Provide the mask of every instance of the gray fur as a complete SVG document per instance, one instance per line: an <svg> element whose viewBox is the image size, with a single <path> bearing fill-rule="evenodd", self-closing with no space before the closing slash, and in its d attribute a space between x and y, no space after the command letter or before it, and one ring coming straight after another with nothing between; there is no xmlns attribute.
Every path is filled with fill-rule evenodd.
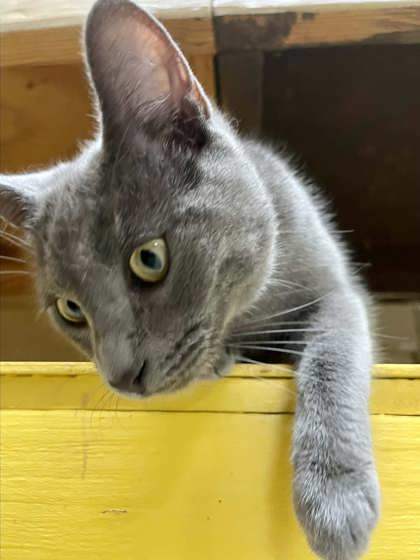
<svg viewBox="0 0 420 560"><path fill-rule="evenodd" d="M371 446L368 408L372 347L365 294L320 200L280 155L260 143L240 138L225 117L210 104L183 57L156 21L128 0L100 0L92 10L87 26L88 68L99 99L100 133L76 158L37 175L1 176L0 200L5 217L26 227L37 258L40 299L57 326L95 361L105 380L116 389L138 398L180 388L196 378L218 376L240 355L248 361L294 360L298 392L293 451L295 508L312 548L327 560L351 560L361 556L378 516L379 492ZM143 241L164 236L170 253L170 270L163 283L147 286L138 283L127 266L131 254ZM85 327L69 325L58 314L54 304L58 296L78 301L89 320ZM125 382L145 363L141 391ZM123 30L128 27L136 38L134 44Z"/></svg>

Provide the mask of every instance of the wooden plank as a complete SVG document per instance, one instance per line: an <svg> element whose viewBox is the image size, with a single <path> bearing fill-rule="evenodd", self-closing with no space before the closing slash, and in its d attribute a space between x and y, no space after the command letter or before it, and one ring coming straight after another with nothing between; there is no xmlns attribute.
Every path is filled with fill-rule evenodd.
<svg viewBox="0 0 420 560"><path fill-rule="evenodd" d="M1 37L1 47L0 65L5 67L32 64L66 64L79 61L81 56L81 29L93 0L59 0L40 0L35 3L29 0L5 0L0 4ZM153 0L145 0L142 5L150 10L163 21L174 38L188 54L207 54L215 52L211 17L210 0L183 0L179 2L172 0L159 1Z"/></svg>
<svg viewBox="0 0 420 560"><path fill-rule="evenodd" d="M95 0L38 0L34 2L30 0L3 0L0 10L1 29L8 31L39 28L65 27L71 25L82 25ZM208 18L210 14L210 2L206 0L142 0L139 4L150 11L160 19Z"/></svg>
<svg viewBox="0 0 420 560"><path fill-rule="evenodd" d="M107 389L100 377L91 364L18 364L2 363L0 367L0 376L1 388L0 404L3 409L54 410L96 410L99 406L102 410L199 412L262 413L270 414L289 413L294 411L296 391L293 380L286 372L282 372L283 377L277 377L279 368L273 367L275 377L261 376L261 370L269 369L256 366L237 366L229 377L222 380L201 382L175 395L166 395L144 400L120 398ZM388 375L384 378L373 379L370 409L372 414L391 414L420 415L420 378L392 378L392 368L386 368ZM412 369L418 375L420 370L420 366L414 366L406 375L412 375Z"/></svg>
<svg viewBox="0 0 420 560"><path fill-rule="evenodd" d="M2 171L15 172L22 171L26 168L48 165L58 160L72 157L78 148L78 143L91 137L93 129L93 120L90 116L91 109L87 85L81 63L67 66L55 65L47 67L31 66L6 69L2 69L0 116L2 125L0 129L1 161Z"/></svg>
<svg viewBox="0 0 420 560"><path fill-rule="evenodd" d="M208 96L214 100L216 100L217 95L216 88L216 78L214 64L215 63L213 54L205 54L195 55L196 54L188 56L188 60L195 75L203 87Z"/></svg>
<svg viewBox="0 0 420 560"><path fill-rule="evenodd" d="M0 361L0 375L9 376L41 376L72 376L96 375L97 371L92 362L14 362ZM229 377L248 378L268 378L293 379L293 371L291 367L283 364L251 365L241 364L235 366ZM420 364L376 364L373 370L373 377L377 379L420 379Z"/></svg>
<svg viewBox="0 0 420 560"><path fill-rule="evenodd" d="M68 64L80 61L81 57L81 26L76 26L65 27L37 28L18 31L3 32L0 36L1 46L0 66L5 67L18 66L31 64L44 65ZM212 54L215 50L212 25L211 19L176 19L163 21L169 31L186 54Z"/></svg>
<svg viewBox="0 0 420 560"><path fill-rule="evenodd" d="M294 517L291 494L290 439L293 418L288 415L255 415L197 414L155 414L112 412L33 412L7 411L2 413L2 558L10 560L93 560L135 559L139 557L157 560L272 560L278 557L296 560L314 560ZM374 441L383 494L383 509L380 524L374 535L368 560L417 560L420 543L418 524L420 513L420 497L418 453L420 446L420 418L392 417L373 418Z"/></svg>
<svg viewBox="0 0 420 560"><path fill-rule="evenodd" d="M293 27L285 42L285 47L359 43L403 44L420 43L420 4L416 5L404 8L381 8L373 10L359 10L350 9L343 11L319 13L315 12L310 16L302 13L298 19L299 23Z"/></svg>
<svg viewBox="0 0 420 560"><path fill-rule="evenodd" d="M221 2L216 0L214 7L219 48L226 51L233 48L272 49L302 45L337 44L366 41L400 43L419 42L419 2L334 2L283 1L259 2ZM1 66L68 63L74 62L80 58L80 29L92 0L73 2L67 1L51 4L51 0L34 3L28 0L10 1L1 3L0 16L2 23L2 45L0 61ZM186 0L182 3L172 2L159 3L155 1L143 3L160 17L184 50L190 54L209 54L215 52L211 6L209 2L198 0Z"/></svg>
<svg viewBox="0 0 420 560"><path fill-rule="evenodd" d="M250 14L254 15L279 13L290 10L292 11L311 12L315 10L319 12L353 10L369 10L381 8L406 7L410 7L417 4L420 4L419 0L413 0L411 1L403 0L325 0L213 0L213 11L216 16Z"/></svg>
<svg viewBox="0 0 420 560"><path fill-rule="evenodd" d="M71 65L27 66L3 69L0 90L0 172L20 172L27 168L43 166L72 157L78 149L79 143L92 137L94 129L90 99L83 66L80 62ZM212 55L192 55L189 59L193 70L211 97L215 95L215 81Z"/></svg>
<svg viewBox="0 0 420 560"><path fill-rule="evenodd" d="M310 11L291 8L287 11L281 11L270 14L262 14L242 13L238 15L224 15L215 17L215 32L218 51L247 50L279 50L287 47L329 45L362 43L398 44L420 43L420 5L417 1L409 7L382 7L369 9L349 8L341 10L318 10L314 7Z"/></svg>
<svg viewBox="0 0 420 560"><path fill-rule="evenodd" d="M260 49L255 51L220 53L217 58L220 98L221 107L231 115L237 117L241 131L251 132L258 135L261 131L263 108L263 88L264 54Z"/></svg>

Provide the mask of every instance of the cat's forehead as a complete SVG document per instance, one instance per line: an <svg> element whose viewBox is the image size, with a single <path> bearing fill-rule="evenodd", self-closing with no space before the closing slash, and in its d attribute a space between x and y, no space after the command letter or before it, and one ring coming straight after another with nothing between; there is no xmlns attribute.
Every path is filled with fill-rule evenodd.
<svg viewBox="0 0 420 560"><path fill-rule="evenodd" d="M105 157L100 149L95 147L81 158L62 168L57 176L44 205L38 221L43 253L48 253L48 257L58 259L65 252L67 261L73 263L85 263L92 259L106 263L117 258L123 250L129 249L151 237L161 236L177 228L183 228L189 222L193 224L205 222L206 205L200 187L203 179L196 162L180 153L164 158L155 151L132 155L123 158Z"/></svg>

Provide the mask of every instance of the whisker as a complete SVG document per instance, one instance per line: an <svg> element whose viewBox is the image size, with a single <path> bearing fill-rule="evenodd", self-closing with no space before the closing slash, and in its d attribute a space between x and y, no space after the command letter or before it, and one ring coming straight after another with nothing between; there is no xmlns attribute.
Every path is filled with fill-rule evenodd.
<svg viewBox="0 0 420 560"><path fill-rule="evenodd" d="M0 232L0 237L2 237L7 240L6 241L12 245L24 250L28 249L26 247L20 243L12 239L5 235L4 236L4 232Z"/></svg>
<svg viewBox="0 0 420 560"><path fill-rule="evenodd" d="M300 332L304 333L309 332L329 332L322 329L310 328L304 329L306 328L293 328L291 329L281 329L267 330L251 331L234 333L229 337L237 337L253 335L277 334L282 333L289 333Z"/></svg>
<svg viewBox="0 0 420 560"><path fill-rule="evenodd" d="M12 241L13 241L23 247L27 247L30 248L30 246L28 242L27 242L22 238L18 236L4 230L0 230L0 235Z"/></svg>
<svg viewBox="0 0 420 560"><path fill-rule="evenodd" d="M241 349L250 350L260 350L273 352L285 354L292 354L301 356L305 355L311 355L306 352L302 351L293 350L286 348L282 349L273 347L268 347L257 345L237 345L236 347ZM226 345L229 346L231 345Z"/></svg>
<svg viewBox="0 0 420 560"><path fill-rule="evenodd" d="M106 387L102 386L101 385L102 392L103 390L102 395L101 395L96 403L92 408L90 418L90 426L92 430L93 421L93 417L94 413L99 412L100 410L99 406L106 398L108 394L108 391Z"/></svg>
<svg viewBox="0 0 420 560"><path fill-rule="evenodd" d="M311 289L306 286L290 281L282 279L279 279L274 276L273 279L273 281L281 285L284 285L285 287L298 288L306 290L307 289Z"/></svg>
<svg viewBox="0 0 420 560"><path fill-rule="evenodd" d="M297 233L302 234L300 233L308 234L307 230L279 230L278 233L283 234L290 234ZM355 230L335 230L331 229L330 232L340 234L345 234L354 233Z"/></svg>
<svg viewBox="0 0 420 560"><path fill-rule="evenodd" d="M281 316L294 312L299 311L317 303L332 293L333 292L328 292L328 293L318 297L310 302L293 307L268 316L264 318L257 319L253 321L250 321L246 324L251 325L257 323L263 322L273 318Z"/></svg>
<svg viewBox="0 0 420 560"><path fill-rule="evenodd" d="M256 365L267 367L271 369L277 369L282 371L282 372L290 374L290 368L277 364L269 364L246 357L239 355L238 358L243 362L251 364Z"/></svg>
<svg viewBox="0 0 420 560"><path fill-rule="evenodd" d="M306 345L309 343L306 341L288 341L268 340L247 340L243 342L233 343L229 343L226 345L241 347L246 346L249 344L260 344L258 345L274 344L280 347L289 345Z"/></svg>
<svg viewBox="0 0 420 560"><path fill-rule="evenodd" d="M304 379L310 379L311 377L310 375L303 372L302 371L296 372L289 367L274 363L267 363L263 362L239 355L238 357L242 362L260 366L269 367L270 370L277 369L287 374L293 374L294 378L298 373L299 378ZM304 352L305 355L313 356L307 352Z"/></svg>
<svg viewBox="0 0 420 560"><path fill-rule="evenodd" d="M27 262L26 260L14 257L12 257L4 255L0 255L0 259L3 260L14 262L16 262L26 264Z"/></svg>
<svg viewBox="0 0 420 560"><path fill-rule="evenodd" d="M268 384L272 384L272 380L269 379L264 377L260 377L255 375L252 375L248 373L247 376L260 382ZM291 395L296 396L296 391L291 390L286 387L282 387L282 390L287 393ZM261 363L261 365L266 365L262 363Z"/></svg>
<svg viewBox="0 0 420 560"><path fill-rule="evenodd" d="M0 275L27 275L31 276L32 274L31 272L24 270L4 270L6 271L0 270Z"/></svg>
<svg viewBox="0 0 420 560"><path fill-rule="evenodd" d="M409 340L409 337L400 336L383 334L381 333L374 332L372 333L375 337L379 337L383 338L396 340L405 341Z"/></svg>
<svg viewBox="0 0 420 560"><path fill-rule="evenodd" d="M282 321L276 321L263 326L274 327L284 325L288 326L293 325L300 325L313 324L313 321L301 321L295 320L291 321L286 320ZM244 328L248 327L248 324L244 324L244 327L239 327L238 331L240 328Z"/></svg>

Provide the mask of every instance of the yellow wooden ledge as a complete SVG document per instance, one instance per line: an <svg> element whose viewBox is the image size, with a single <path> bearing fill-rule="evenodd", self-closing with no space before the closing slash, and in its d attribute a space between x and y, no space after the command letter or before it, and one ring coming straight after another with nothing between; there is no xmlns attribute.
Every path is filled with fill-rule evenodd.
<svg viewBox="0 0 420 560"><path fill-rule="evenodd" d="M97 408L104 410L119 410L211 412L262 413L290 413L294 411L295 391L291 370L284 366L236 366L230 376L217 382L202 382L176 395L168 395L139 401L117 397L106 388L92 363L12 363L2 362L0 366L0 381L2 389L0 396L0 405L2 409L63 410L93 410ZM420 387L420 365L377 365L374 371L371 399L371 414L391 414L420 415L420 391L413 388Z"/></svg>
<svg viewBox="0 0 420 560"><path fill-rule="evenodd" d="M200 384L179 395L141 402L118 399L106 389L91 364L0 363L1 416L1 521L0 558L7 560L304 560L314 559L294 518L291 495L290 442L294 393L291 371L280 367L237 366L230 377L220 382ZM371 403L374 444L383 491L383 514L367 558L373 560L418 560L420 547L420 366L387 365L375 367Z"/></svg>

